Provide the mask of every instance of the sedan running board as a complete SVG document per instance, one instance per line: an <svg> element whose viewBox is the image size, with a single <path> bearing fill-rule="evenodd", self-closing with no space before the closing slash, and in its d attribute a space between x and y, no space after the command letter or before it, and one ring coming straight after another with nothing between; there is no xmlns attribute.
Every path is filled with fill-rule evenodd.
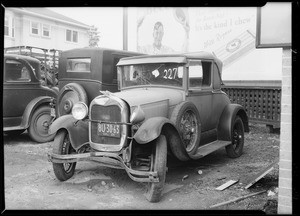
<svg viewBox="0 0 300 216"><path fill-rule="evenodd" d="M231 144L231 142L230 141L226 141L216 140L216 141L209 143L199 147L197 150L198 151L194 154L193 155L189 154L190 158L194 159L198 159L203 157L221 148Z"/></svg>

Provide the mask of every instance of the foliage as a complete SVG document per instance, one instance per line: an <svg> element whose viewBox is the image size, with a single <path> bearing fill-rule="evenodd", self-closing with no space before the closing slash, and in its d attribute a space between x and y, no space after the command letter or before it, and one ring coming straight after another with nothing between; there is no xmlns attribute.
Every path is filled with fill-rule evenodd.
<svg viewBox="0 0 300 216"><path fill-rule="evenodd" d="M99 36L100 32L99 33L98 28L93 25L92 25L90 29L88 30L89 40L89 47L98 47L98 43L100 39L100 34Z"/></svg>

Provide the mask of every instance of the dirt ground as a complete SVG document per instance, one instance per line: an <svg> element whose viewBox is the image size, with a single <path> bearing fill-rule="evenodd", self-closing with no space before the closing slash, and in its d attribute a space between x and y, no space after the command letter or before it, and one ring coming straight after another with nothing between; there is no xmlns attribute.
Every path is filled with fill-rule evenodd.
<svg viewBox="0 0 300 216"><path fill-rule="evenodd" d="M149 203L144 196L146 189L145 184L134 182L129 178L124 170L100 167L97 163L89 162L81 162L77 163L75 174L72 178L64 182L57 180L53 172L52 165L47 159L47 152L52 151L51 142L39 144L31 141L27 133L14 137L4 136L4 174L5 210L20 209L32 209L36 210L63 209L105 210L114 209L141 209L145 210L154 209L163 209L174 210L178 209L199 210L213 209L218 210L262 210L269 214L277 212L278 180L278 165L264 177L248 189L244 189L251 178L279 158L279 134L274 133L270 134L265 125L250 124L250 133L245 134L244 154L239 158L233 159L227 158L225 147L199 160L186 162L168 161L168 170L166 182L161 201L157 203ZM263 190L267 192L232 203L215 208L210 206L226 201ZM238 180L238 182L225 190L219 191L214 189L230 180Z"/></svg>

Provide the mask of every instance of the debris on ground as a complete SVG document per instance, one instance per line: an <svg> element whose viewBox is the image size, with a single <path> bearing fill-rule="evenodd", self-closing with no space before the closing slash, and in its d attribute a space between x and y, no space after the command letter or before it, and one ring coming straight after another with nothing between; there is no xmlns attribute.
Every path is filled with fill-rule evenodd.
<svg viewBox="0 0 300 216"><path fill-rule="evenodd" d="M278 160L274 162L267 167L263 169L256 175L248 181L247 186L246 184L245 189L248 189L249 188L262 178L266 175L273 170L275 165L278 164Z"/></svg>
<svg viewBox="0 0 300 216"><path fill-rule="evenodd" d="M198 174L201 175L203 173L202 170L198 170Z"/></svg>
<svg viewBox="0 0 300 216"><path fill-rule="evenodd" d="M270 197L277 195L278 193L278 187L274 188L272 191L272 189L268 190L268 192L267 196L272 196Z"/></svg>
<svg viewBox="0 0 300 216"><path fill-rule="evenodd" d="M229 180L229 181L220 186L215 189L217 190L221 190L221 191L225 189L238 182L240 180Z"/></svg>
<svg viewBox="0 0 300 216"><path fill-rule="evenodd" d="M189 177L190 176L187 175L183 176L182 181L183 181Z"/></svg>
<svg viewBox="0 0 300 216"><path fill-rule="evenodd" d="M235 198L231 200L217 204L213 205L209 207L210 209L213 208L219 207L225 205L235 202L240 200L245 199L249 197L255 196L259 194L261 194L267 191L264 191L266 190L262 191L246 195L245 195L241 197Z"/></svg>

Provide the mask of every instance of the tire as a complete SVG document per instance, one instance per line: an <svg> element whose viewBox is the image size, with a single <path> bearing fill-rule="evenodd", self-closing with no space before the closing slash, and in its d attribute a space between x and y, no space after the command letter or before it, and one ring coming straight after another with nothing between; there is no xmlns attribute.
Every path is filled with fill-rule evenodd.
<svg viewBox="0 0 300 216"><path fill-rule="evenodd" d="M149 202L157 202L161 199L161 194L163 190L166 177L166 173L167 167L166 169L167 159L167 144L165 136L161 135L156 140L156 142L153 147L153 152L151 156L151 165L152 163L150 170L153 171L157 171L158 173L159 182L153 182L148 184L148 190L146 196Z"/></svg>
<svg viewBox="0 0 300 216"><path fill-rule="evenodd" d="M4 134L8 136L18 136L24 132L25 130L26 129L23 129L19 130L15 130L9 131L5 131Z"/></svg>
<svg viewBox="0 0 300 216"><path fill-rule="evenodd" d="M69 136L66 130L60 130L56 135L53 144L53 153L57 154L62 155L70 154L75 151L70 142L69 137ZM76 164L76 162L73 163L53 163L52 162L53 166L54 173L57 179L61 181L65 181L72 177L74 175Z"/></svg>
<svg viewBox="0 0 300 216"><path fill-rule="evenodd" d="M53 134L50 135L48 132L49 126L51 121L53 117L51 115L51 106L47 106L43 105L45 106L38 107L34 112L31 118L30 123L28 130L29 135L31 138L33 140L40 143L48 142L53 140L55 135Z"/></svg>
<svg viewBox="0 0 300 216"><path fill-rule="evenodd" d="M197 150L199 146L200 142L201 128L200 117L198 111L196 107L193 103L189 102L182 102L175 107L173 111L170 119L176 126L182 140L184 146L188 154L194 154Z"/></svg>
<svg viewBox="0 0 300 216"><path fill-rule="evenodd" d="M233 127L232 128L232 133L231 131L232 142L230 145L226 146L226 150L228 157L232 158L236 158L241 156L243 152L244 140L244 126L242 120L239 116L236 116Z"/></svg>
<svg viewBox="0 0 300 216"><path fill-rule="evenodd" d="M84 104L88 104L88 98L86 93L83 87L80 85L76 83L70 83L66 85L60 90L60 91L57 98L56 109L57 117L59 117L63 115L70 114L73 106L76 103L80 101L86 103Z"/></svg>

